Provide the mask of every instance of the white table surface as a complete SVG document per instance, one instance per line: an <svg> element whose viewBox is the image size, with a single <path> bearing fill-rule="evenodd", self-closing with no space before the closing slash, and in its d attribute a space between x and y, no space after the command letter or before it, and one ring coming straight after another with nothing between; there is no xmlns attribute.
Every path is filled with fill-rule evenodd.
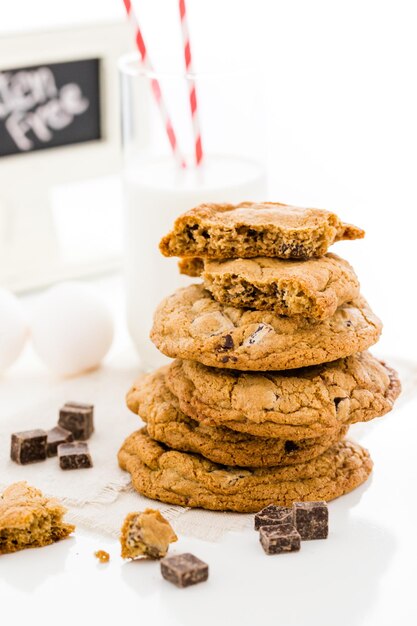
<svg viewBox="0 0 417 626"><path fill-rule="evenodd" d="M2 556L0 560L0 587L1 623L28 624L75 624L125 622L138 624L171 625L254 624L272 620L281 625L390 626L394 624L411 625L417 623L417 606L415 599L417 548L415 487L417 480L415 449L417 393L415 399L413 380L417 375L417 360L401 362L397 355L396 359L407 376L406 395L393 413L369 424L352 427L351 434L370 449L375 463L375 471L368 483L351 494L330 504L330 534L327 541L304 542L299 553L267 557L261 549L256 532L230 533L216 544L182 536L171 552L190 551L210 564L209 582L184 590L177 589L161 578L157 562L122 562L117 541L79 529L72 538L50 547ZM3 379L0 386L2 415L42 396L54 383L53 377L38 363L29 346L20 360ZM121 280L117 277L94 281L113 307L117 324L116 342L107 360L112 363L134 363L136 358L128 340L123 322ZM98 549L106 549L112 557L109 564L99 564L92 554ZM32 296L24 301L30 309Z"/></svg>

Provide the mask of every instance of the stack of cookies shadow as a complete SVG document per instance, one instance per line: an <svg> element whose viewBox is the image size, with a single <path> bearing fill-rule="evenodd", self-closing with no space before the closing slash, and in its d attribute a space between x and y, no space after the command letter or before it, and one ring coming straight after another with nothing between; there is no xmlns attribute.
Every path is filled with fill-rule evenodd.
<svg viewBox="0 0 417 626"><path fill-rule="evenodd" d="M296 501L331 500L357 487L367 479L373 466L368 451L345 438L350 424L371 420L390 411L401 387L396 372L366 351L379 339L382 325L360 293L357 276L347 261L327 251L330 245L339 240L363 238L364 231L344 223L333 213L316 209L301 209L275 203L234 205L201 205L178 218L172 231L159 244L163 255L180 257L180 271L203 281L179 290L164 300L156 311L151 338L160 351L175 359L171 364L140 378L127 394L128 407L145 421L147 426L129 436L118 453L121 467L131 473L133 485L142 494L168 503L218 510L254 512L271 503L287 506Z"/></svg>

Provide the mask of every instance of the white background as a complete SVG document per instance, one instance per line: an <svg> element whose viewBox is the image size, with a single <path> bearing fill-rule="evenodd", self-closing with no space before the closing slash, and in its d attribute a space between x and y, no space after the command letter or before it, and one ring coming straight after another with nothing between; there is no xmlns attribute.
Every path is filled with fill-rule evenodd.
<svg viewBox="0 0 417 626"><path fill-rule="evenodd" d="M377 352L415 360L417 342L415 330L416 170L417 125L415 3L411 1L331 0L187 0L196 68L212 56L222 59L245 58L259 62L265 77L268 120L267 151L272 197L280 201L329 208L369 231L364 242L340 244L337 250L355 264L365 295L386 324ZM180 592L160 581L156 564L122 565L117 558L101 573L90 553L106 542L80 533L77 539L39 551L1 558L0 604L19 625L30 613L34 623L85 623L79 600L91 619L158 624L255 623L269 618L279 624L336 624L378 626L417 623L413 582L416 578L415 504L415 405L411 404L383 422L368 435L378 470L359 504L355 495L333 504L334 533L326 543L307 545L300 554L268 559L259 550L252 535L227 537L221 544L212 545L184 539L179 548L191 549L212 564L211 583ZM0 3L2 30L78 22L95 15L123 17L121 2L110 0L63 3L25 0L19 3ZM176 0L140 0L144 25L156 59L181 53ZM65 603L65 615L54 612ZM11 370L9 378L20 374Z"/></svg>

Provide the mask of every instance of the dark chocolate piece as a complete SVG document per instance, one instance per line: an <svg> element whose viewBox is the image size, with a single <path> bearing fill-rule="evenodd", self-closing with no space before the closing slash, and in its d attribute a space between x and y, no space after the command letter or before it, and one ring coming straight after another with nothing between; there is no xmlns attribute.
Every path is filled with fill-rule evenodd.
<svg viewBox="0 0 417 626"><path fill-rule="evenodd" d="M293 524L293 512L291 508L280 506L275 505L271 504L266 507L256 514L254 520L254 527L256 531L263 526L276 525L276 524L287 523Z"/></svg>
<svg viewBox="0 0 417 626"><path fill-rule="evenodd" d="M190 553L183 554L167 557L161 560L161 573L164 578L177 586L182 588L208 580L208 565Z"/></svg>
<svg viewBox="0 0 417 626"><path fill-rule="evenodd" d="M76 442L72 443L59 444L58 448L58 457L60 466L62 470L80 469L93 467L92 459L87 444L82 442Z"/></svg>
<svg viewBox="0 0 417 626"><path fill-rule="evenodd" d="M234 348L234 342L232 337L229 333L221 338L221 341L216 348L217 352L224 352L230 350Z"/></svg>
<svg viewBox="0 0 417 626"><path fill-rule="evenodd" d="M22 465L46 460L47 454L47 434L44 430L38 429L33 429L35 430L24 431L12 434L11 439L11 459L17 463Z"/></svg>
<svg viewBox="0 0 417 626"><path fill-rule="evenodd" d="M284 523L272 526L261 526L259 536L260 542L266 554L277 554L287 552L298 551L300 548L301 536L292 524Z"/></svg>
<svg viewBox="0 0 417 626"><path fill-rule="evenodd" d="M90 404L85 404L73 402L69 402L64 405L60 411L58 423L61 427L72 432L75 440L86 440L90 437L94 430L94 424L93 420L94 414L94 406Z"/></svg>
<svg viewBox="0 0 417 626"><path fill-rule="evenodd" d="M242 345L246 347L247 346L257 344L261 342L264 338L270 332L274 330L271 325L262 323L260 323L253 333L244 341Z"/></svg>
<svg viewBox="0 0 417 626"><path fill-rule="evenodd" d="M47 458L53 457L57 455L57 451L58 445L65 443L72 442L74 438L71 432L59 426L56 426L47 432Z"/></svg>
<svg viewBox="0 0 417 626"><path fill-rule="evenodd" d="M303 540L325 539L328 535L328 507L324 500L319 502L297 502L293 504L294 524Z"/></svg>

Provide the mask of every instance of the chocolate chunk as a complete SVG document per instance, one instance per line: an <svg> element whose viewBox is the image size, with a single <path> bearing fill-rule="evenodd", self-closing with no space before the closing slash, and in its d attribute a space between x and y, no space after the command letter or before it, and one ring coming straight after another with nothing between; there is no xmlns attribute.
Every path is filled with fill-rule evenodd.
<svg viewBox="0 0 417 626"><path fill-rule="evenodd" d="M335 406L336 412L337 410L339 405L341 401L348 399L344 397L335 397L333 401Z"/></svg>
<svg viewBox="0 0 417 626"><path fill-rule="evenodd" d="M234 348L234 342L232 337L230 334L226 334L225 336L221 338L221 343L218 344L216 348L217 352L222 352L230 350Z"/></svg>
<svg viewBox="0 0 417 626"><path fill-rule="evenodd" d="M296 243L295 242L290 244L283 243L280 247L280 254L285 254L289 249L290 253L290 257L292 258L305 259L309 256L308 252L302 244Z"/></svg>
<svg viewBox="0 0 417 626"><path fill-rule="evenodd" d="M260 542L266 554L277 554L285 552L298 551L300 548L300 544L301 540L300 535L292 524L284 523L273 526L261 526L259 536Z"/></svg>
<svg viewBox="0 0 417 626"><path fill-rule="evenodd" d="M38 429L25 431L12 434L11 439L11 459L17 463L22 465L46 460L47 454L47 434L44 430Z"/></svg>
<svg viewBox="0 0 417 626"><path fill-rule="evenodd" d="M179 587L187 587L194 584L208 580L208 565L190 553L166 557L161 560L161 573L164 578Z"/></svg>
<svg viewBox="0 0 417 626"><path fill-rule="evenodd" d="M291 508L279 506L271 504L263 509L255 515L254 524L255 531L264 526L281 524L282 523L293 523L293 512Z"/></svg>
<svg viewBox="0 0 417 626"><path fill-rule="evenodd" d="M270 332L274 330L273 327L268 324L261 323L251 335L244 341L242 345L246 347L252 345L260 343Z"/></svg>
<svg viewBox="0 0 417 626"><path fill-rule="evenodd" d="M191 225L187 225L185 229L185 233L189 240L194 241L195 241L195 237L192 231L198 230L199 227L198 224L195 224Z"/></svg>
<svg viewBox="0 0 417 626"><path fill-rule="evenodd" d="M59 444L58 448L58 457L60 466L62 470L80 469L93 467L92 459L87 444L82 442L76 442L72 443Z"/></svg>
<svg viewBox="0 0 417 626"><path fill-rule="evenodd" d="M74 438L71 432L59 426L57 426L47 431L47 458L53 457L57 455L57 451L58 445L65 443L72 442Z"/></svg>
<svg viewBox="0 0 417 626"><path fill-rule="evenodd" d="M290 440L289 440L285 442L284 447L286 453L288 454L299 449L299 447L294 441Z"/></svg>
<svg viewBox="0 0 417 626"><path fill-rule="evenodd" d="M94 406L90 404L85 404L73 402L67 402L60 411L58 423L62 428L70 431L73 435L75 440L86 440L90 437L94 430L94 424L93 420L94 414Z"/></svg>
<svg viewBox="0 0 417 626"><path fill-rule="evenodd" d="M328 535L328 509L327 504L324 500L319 502L298 502L293 504L294 524L303 540L325 539Z"/></svg>

